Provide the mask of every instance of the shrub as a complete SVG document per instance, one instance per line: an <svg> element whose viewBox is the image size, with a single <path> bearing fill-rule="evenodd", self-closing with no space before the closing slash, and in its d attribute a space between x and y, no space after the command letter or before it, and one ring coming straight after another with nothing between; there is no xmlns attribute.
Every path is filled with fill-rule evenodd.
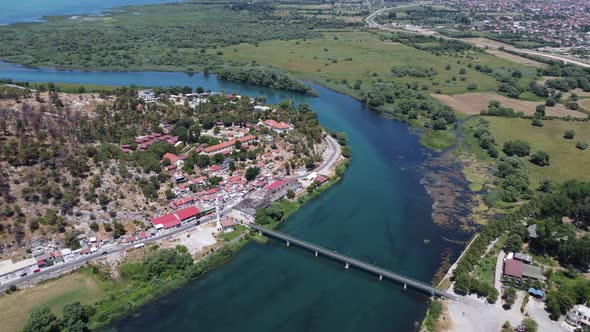
<svg viewBox="0 0 590 332"><path fill-rule="evenodd" d="M530 161L535 164L539 166L548 166L550 165L549 158L550 160L549 155L545 152L541 150L539 150L532 155Z"/></svg>
<svg viewBox="0 0 590 332"><path fill-rule="evenodd" d="M555 106L556 102L556 100L554 98L550 97L546 99L545 105L549 107L551 107Z"/></svg>
<svg viewBox="0 0 590 332"><path fill-rule="evenodd" d="M573 139L575 136L575 131L573 130L566 130L564 133L563 137L566 139Z"/></svg>
<svg viewBox="0 0 590 332"><path fill-rule="evenodd" d="M588 148L588 144L585 142L579 142L576 144L576 148L578 148L580 150L584 150Z"/></svg>
<svg viewBox="0 0 590 332"><path fill-rule="evenodd" d="M544 126L543 120L542 122L540 119L533 119L532 123L531 123L533 126L542 127Z"/></svg>
<svg viewBox="0 0 590 332"><path fill-rule="evenodd" d="M467 87L467 88L469 91L473 91L477 89L478 88L477 84L473 83L470 83Z"/></svg>
<svg viewBox="0 0 590 332"><path fill-rule="evenodd" d="M567 102L565 106L569 109L574 110L578 110L579 106L577 102L573 101L569 101L571 102Z"/></svg>
<svg viewBox="0 0 590 332"><path fill-rule="evenodd" d="M503 150L506 155L511 156L518 155L516 156L521 157L529 155L530 151L530 145L526 142L517 140L515 141L509 141L504 144Z"/></svg>

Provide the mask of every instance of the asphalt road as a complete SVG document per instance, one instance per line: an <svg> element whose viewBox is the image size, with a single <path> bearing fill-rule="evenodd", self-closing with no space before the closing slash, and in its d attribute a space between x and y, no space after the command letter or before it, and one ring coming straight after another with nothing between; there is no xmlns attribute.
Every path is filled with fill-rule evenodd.
<svg viewBox="0 0 590 332"><path fill-rule="evenodd" d="M163 239L171 237L177 234L207 223L216 219L215 215L202 218L198 224L194 223L186 224L180 227L169 230L142 241L138 241L133 243L117 245L115 244L103 246L95 253L81 256L63 263L57 264L43 269L39 272L35 273L31 273L25 276L3 283L0 287L0 292L5 290L11 285L16 285L21 288L24 285L34 284L43 280L59 276L63 272L72 269L80 267L86 264L90 261L104 256L105 252L109 254L116 253L129 249L140 243L147 244L153 243ZM223 209L221 214L229 212L235 204Z"/></svg>
<svg viewBox="0 0 590 332"><path fill-rule="evenodd" d="M563 56L532 50L513 47L506 47L503 49L510 51L524 53L543 57L554 60L559 60L564 62L578 65L584 67L590 68L590 64L573 59ZM375 22L375 18L385 11L391 10L397 8L401 8L410 6L414 6L414 4L408 5L393 7L388 7L380 9L371 14L365 19L369 28L374 28L391 31L398 31L401 29L395 29L387 27ZM448 40L456 40L468 43L481 48L497 49L501 48L497 44L481 42L475 42L469 41L459 38L453 38L436 33L432 36ZM420 34L419 32L415 31L403 30L406 32Z"/></svg>

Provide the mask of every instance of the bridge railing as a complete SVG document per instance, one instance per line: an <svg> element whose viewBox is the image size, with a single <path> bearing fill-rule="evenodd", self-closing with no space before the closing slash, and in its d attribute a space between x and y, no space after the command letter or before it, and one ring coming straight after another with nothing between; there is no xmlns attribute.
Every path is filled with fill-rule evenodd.
<svg viewBox="0 0 590 332"><path fill-rule="evenodd" d="M455 299L454 296L443 290L438 289L431 285L382 268L349 256L342 254L336 252L301 239L296 238L286 234L268 229L254 224L250 224L251 227L256 230L276 238L288 241L311 250L317 251L322 254L340 260L376 274L382 275L403 283L408 284L416 288L451 299Z"/></svg>

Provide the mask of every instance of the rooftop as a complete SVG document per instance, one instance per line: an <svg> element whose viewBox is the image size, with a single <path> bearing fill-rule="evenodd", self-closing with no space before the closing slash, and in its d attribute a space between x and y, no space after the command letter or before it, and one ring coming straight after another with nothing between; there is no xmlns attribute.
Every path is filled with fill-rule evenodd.
<svg viewBox="0 0 590 332"><path fill-rule="evenodd" d="M185 220L196 216L200 213L199 209L194 206L191 206L176 212L176 214L180 220Z"/></svg>

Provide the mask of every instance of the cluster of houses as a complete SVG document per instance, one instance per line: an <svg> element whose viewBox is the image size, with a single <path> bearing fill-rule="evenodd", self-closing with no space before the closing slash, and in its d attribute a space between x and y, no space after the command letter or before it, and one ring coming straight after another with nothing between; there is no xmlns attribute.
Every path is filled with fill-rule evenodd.
<svg viewBox="0 0 590 332"><path fill-rule="evenodd" d="M485 20L474 20L470 24L470 29L475 31L492 32L498 34L520 34L567 46L582 47L590 47L590 33L586 27L590 19L590 12L582 9L587 7L587 0L556 0L548 1L536 0L528 1L512 0L490 1L464 0L438 0L434 3L455 7L467 12L490 13ZM498 15L498 13L505 13L505 15Z"/></svg>
<svg viewBox="0 0 590 332"><path fill-rule="evenodd" d="M532 257L528 254L519 252L515 253L510 252L505 256L503 264L503 275L505 279L515 281L516 284L522 286L524 281L544 281L545 277L544 277L542 268L537 266L532 265L533 261ZM528 287L528 293L532 296L542 299L545 297L545 293L542 289L538 289L533 287Z"/></svg>
<svg viewBox="0 0 590 332"><path fill-rule="evenodd" d="M136 149L140 151L144 151L148 149L153 143L164 141L169 143L175 146L182 144L182 143L177 136L173 136L168 134L156 133L152 133L144 136L137 136L135 139ZM126 153L132 152L135 148L135 146L128 144L123 144L121 147L122 151Z"/></svg>

